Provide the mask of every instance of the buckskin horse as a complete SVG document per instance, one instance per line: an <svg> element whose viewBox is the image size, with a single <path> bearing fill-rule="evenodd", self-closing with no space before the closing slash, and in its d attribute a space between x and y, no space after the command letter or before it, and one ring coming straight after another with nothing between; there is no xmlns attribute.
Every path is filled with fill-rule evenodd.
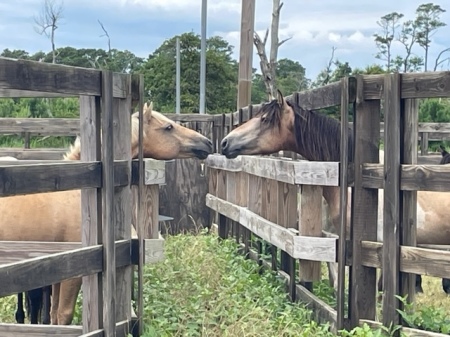
<svg viewBox="0 0 450 337"><path fill-rule="evenodd" d="M79 242L81 241L81 190L76 190L10 196L0 198L0 240L7 241ZM212 142L207 138L195 131L177 124L160 113L153 110L152 102L150 105L145 104L143 115L143 140L142 144L144 157L165 160L188 158L206 159L213 151ZM82 278L74 278L52 285L51 324L65 325L71 324L77 297L82 283ZM134 160L138 157L138 136L139 124L138 111L131 116L131 155ZM81 148L80 139L78 138L66 154L63 160L80 160Z"/></svg>
<svg viewBox="0 0 450 337"><path fill-rule="evenodd" d="M340 133L341 123L333 118L316 112L303 109L297 103L288 101L283 96L278 90L277 98L263 104L260 110L253 118L230 132L221 142L221 153L230 159L235 158L239 155L267 155L284 150L298 153L309 161L340 161ZM449 193L443 192L417 191L417 244L427 244L446 245L450 244L450 202ZM339 187L323 186L323 198L327 201L330 219L337 232L339 228L339 210L340 198ZM377 240L381 243L383 236L383 189L378 189L378 211ZM350 128L348 135L348 145L349 161L353 161L353 133ZM350 204L348 202L347 213L347 220L351 217ZM380 163L384 163L384 152L380 150ZM349 189L348 200L351 200L351 189ZM351 222L347 221L348 230Z"/></svg>

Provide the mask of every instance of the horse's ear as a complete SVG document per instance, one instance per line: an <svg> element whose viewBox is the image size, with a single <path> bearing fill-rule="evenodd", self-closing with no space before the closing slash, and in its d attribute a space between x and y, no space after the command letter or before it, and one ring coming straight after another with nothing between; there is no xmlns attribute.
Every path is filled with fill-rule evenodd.
<svg viewBox="0 0 450 337"><path fill-rule="evenodd" d="M144 108L143 115L144 122L149 122L152 116L153 105L153 101L152 103L151 101L149 105L145 104Z"/></svg>
<svg viewBox="0 0 450 337"><path fill-rule="evenodd" d="M277 101L280 107L284 107L285 100L280 90L277 89Z"/></svg>

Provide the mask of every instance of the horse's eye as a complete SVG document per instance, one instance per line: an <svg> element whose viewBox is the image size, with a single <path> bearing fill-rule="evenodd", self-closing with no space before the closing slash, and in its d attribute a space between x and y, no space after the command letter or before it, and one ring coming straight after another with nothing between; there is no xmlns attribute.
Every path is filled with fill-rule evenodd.
<svg viewBox="0 0 450 337"><path fill-rule="evenodd" d="M266 116L262 116L261 118L261 122L264 123L266 122Z"/></svg>
<svg viewBox="0 0 450 337"><path fill-rule="evenodd" d="M165 130L169 131L173 129L173 125L169 124L170 125L166 126Z"/></svg>

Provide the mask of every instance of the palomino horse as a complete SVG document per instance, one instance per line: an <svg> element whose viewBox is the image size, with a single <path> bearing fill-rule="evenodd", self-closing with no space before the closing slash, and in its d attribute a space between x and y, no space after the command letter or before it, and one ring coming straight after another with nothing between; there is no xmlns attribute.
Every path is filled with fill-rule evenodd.
<svg viewBox="0 0 450 337"><path fill-rule="evenodd" d="M81 242L81 194L80 190L65 191L13 196L0 198L0 240L11 241ZM177 124L156 111L152 111L152 103L149 107L145 104L143 116L143 149L144 157L165 160L181 158L195 158L204 159L213 152L212 141L195 131ZM52 285L51 324L67 325L72 322L76 299L82 283L82 278L75 278ZM131 142L132 159L138 158L138 130L139 122L138 113L134 113L131 118L132 127ZM80 142L78 138L74 145L64 157L64 160L80 160Z"/></svg>
<svg viewBox="0 0 450 337"><path fill-rule="evenodd" d="M42 324L50 324L50 318L49 314L50 308L50 286L47 287L34 289L29 291L25 292L25 302L28 314L29 319L31 324L39 324L39 317L42 312ZM15 314L15 318L17 323L24 323L25 319L25 314L23 304L23 293L18 293L17 296L18 296L17 309ZM18 159L14 157L8 156L0 157L0 163L3 161L17 161Z"/></svg>
<svg viewBox="0 0 450 337"><path fill-rule="evenodd" d="M340 122L333 118L311 111L305 110L295 103L286 101L279 91L276 99L264 104L257 115L232 131L221 142L222 153L228 158L235 158L239 155L258 155L271 154L283 150L296 152L311 161L340 161ZM449 194L444 192L417 191L417 244L450 244L450 215L448 211L450 204ZM338 232L339 226L339 206L340 198L339 187L323 186L323 197L327 201L330 220ZM377 236L378 241L381 242L383 237L383 190L379 189ZM350 129L348 138L349 150L349 160L353 162L353 133ZM347 213L347 220L351 217L350 204L348 202ZM384 161L384 153L380 150L380 162ZM351 193L349 188L349 201ZM346 226L350 226L349 220Z"/></svg>

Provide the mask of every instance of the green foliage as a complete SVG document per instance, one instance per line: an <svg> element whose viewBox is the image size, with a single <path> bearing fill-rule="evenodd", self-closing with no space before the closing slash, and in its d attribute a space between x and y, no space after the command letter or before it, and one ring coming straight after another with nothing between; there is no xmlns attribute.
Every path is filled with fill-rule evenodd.
<svg viewBox="0 0 450 337"><path fill-rule="evenodd" d="M206 109L208 113L217 112L229 112L236 109L237 84L237 62L231 58L233 47L226 41L218 36L207 38L206 63ZM149 56L142 69L145 79L145 90L149 97L154 103L155 109L165 112L174 112L176 100L176 36L167 40ZM181 112L198 112L198 107L200 91L200 50L201 42L200 35L192 33L185 33L180 36L181 100Z"/></svg>
<svg viewBox="0 0 450 337"><path fill-rule="evenodd" d="M404 310L397 310L403 319L410 327L427 331L430 331L447 334L450 334L450 314L440 307L430 306L424 307L414 310L413 304L407 302L406 297L396 296L398 300L402 302Z"/></svg>
<svg viewBox="0 0 450 337"><path fill-rule="evenodd" d="M419 122L450 122L450 99L442 99L428 98L430 99L425 99L421 101L419 108Z"/></svg>

